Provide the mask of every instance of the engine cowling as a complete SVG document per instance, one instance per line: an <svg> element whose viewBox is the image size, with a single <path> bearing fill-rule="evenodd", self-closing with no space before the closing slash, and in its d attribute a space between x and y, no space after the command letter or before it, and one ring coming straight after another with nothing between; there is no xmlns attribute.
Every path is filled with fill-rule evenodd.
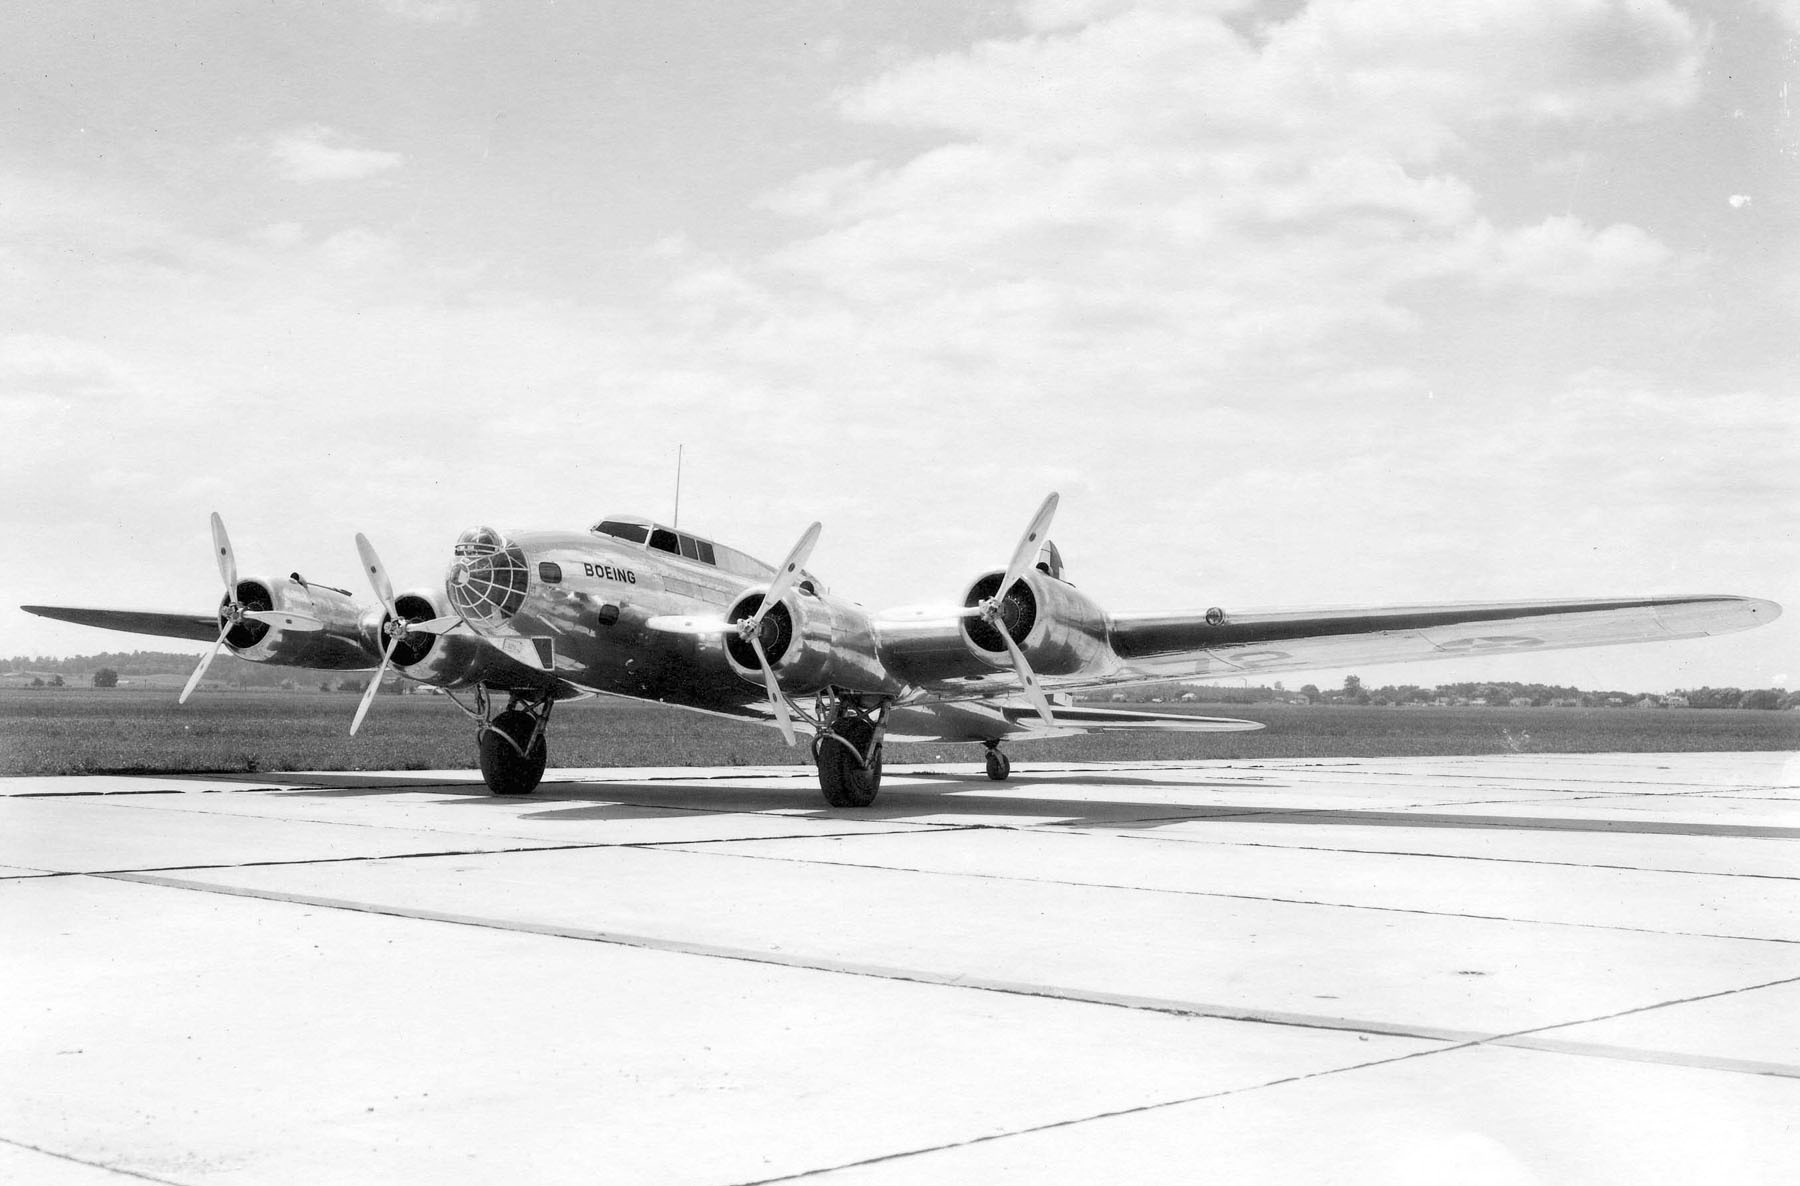
<svg viewBox="0 0 1800 1186"><path fill-rule="evenodd" d="M278 624L241 619L226 633L225 640L238 657L251 661L327 669L352 669L372 666L380 652L377 648L372 658L368 645L370 633L362 611L347 593L289 578L250 577L238 580L235 599L246 609L290 613L321 623L318 629L285 629ZM229 595L221 600L221 628L227 621L222 608L231 601Z"/></svg>
<svg viewBox="0 0 1800 1186"><path fill-rule="evenodd" d="M893 693L898 688L879 660L872 621L861 608L828 595L790 588L762 620L759 639L782 688L792 694L811 694L829 686L864 693ZM730 665L742 678L760 685L763 681L762 670L750 643L734 631L725 635L725 648ZM737 624L755 615L763 605L766 588L746 592L727 612L726 619Z"/></svg>
<svg viewBox="0 0 1800 1186"><path fill-rule="evenodd" d="M1033 671L1041 675L1062 676L1093 672L1113 661L1107 616L1096 603L1065 582L1035 570L1026 572L1007 592L1001 604L1001 623L1024 653ZM996 667L1009 667L1012 661L997 626L981 618L963 618L961 631L964 644L975 657ZM993 597L1005 573L997 570L975 579L965 594L964 605L974 607Z"/></svg>
<svg viewBox="0 0 1800 1186"><path fill-rule="evenodd" d="M404 636L394 652L393 665L410 679L438 686L454 686L465 682L473 676L483 649L482 641L465 633L442 635L412 633ZM421 590L398 594L394 606L405 620L416 622L449 615L448 598L438 590ZM371 633L378 651L386 646L380 635L380 627L387 614L378 609L372 616Z"/></svg>

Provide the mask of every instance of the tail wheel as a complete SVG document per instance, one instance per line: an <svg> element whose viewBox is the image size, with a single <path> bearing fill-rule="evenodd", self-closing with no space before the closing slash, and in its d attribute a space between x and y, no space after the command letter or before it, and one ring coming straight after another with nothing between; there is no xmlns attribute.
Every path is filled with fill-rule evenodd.
<svg viewBox="0 0 1800 1186"><path fill-rule="evenodd" d="M1004 781L1010 775L1011 765L1009 757L996 747L990 747L986 754L986 773L988 778L997 781Z"/></svg>
<svg viewBox="0 0 1800 1186"><path fill-rule="evenodd" d="M833 734L819 738L817 762L821 788L828 804L835 808L857 808L870 806L878 793L882 768L881 746L876 745L864 764L860 756L868 752L875 726L868 720L860 717L847 717L836 724Z"/></svg>
<svg viewBox="0 0 1800 1186"><path fill-rule="evenodd" d="M538 786L547 764L547 741L533 714L519 709L510 709L497 716L480 736L479 745L480 767L485 781L492 794L503 796L520 796L529 794ZM536 737L528 751L522 752L535 733Z"/></svg>

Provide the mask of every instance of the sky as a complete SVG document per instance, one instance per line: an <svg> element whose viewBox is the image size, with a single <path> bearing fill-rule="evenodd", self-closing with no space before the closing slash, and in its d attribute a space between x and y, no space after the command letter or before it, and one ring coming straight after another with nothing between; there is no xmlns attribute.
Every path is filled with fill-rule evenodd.
<svg viewBox="0 0 1800 1186"><path fill-rule="evenodd" d="M976 574L1002 565L1045 492L1063 494L1053 535L1075 583L1111 609L1255 608L1699 592L1770 597L1791 607L1777 625L1724 639L1362 670L1365 684L1501 678L1639 690L1800 685L1800 136L1790 81L1800 63L1800 0L1025 0L539 2L360 0L338 4L0 0L0 521L17 557L0 587L0 654L62 655L182 645L46 622L11 607L41 602L206 612L219 598L207 513L222 513L244 570L362 588L352 535L366 532L402 588L436 585L462 528L580 528L611 512L671 517L681 447L681 526L776 560L815 518L825 529L810 566L837 592L872 607L951 601Z"/></svg>

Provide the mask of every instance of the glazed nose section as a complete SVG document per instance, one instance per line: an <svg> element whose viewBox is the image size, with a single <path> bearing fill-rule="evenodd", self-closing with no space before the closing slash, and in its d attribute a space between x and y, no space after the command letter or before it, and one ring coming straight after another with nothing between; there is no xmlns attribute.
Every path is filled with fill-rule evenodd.
<svg viewBox="0 0 1800 1186"><path fill-rule="evenodd" d="M528 585L528 573L523 552L493 528L477 527L461 533L455 545L454 559L446 580L446 593L457 614L474 626L502 626L516 614L524 600Z"/></svg>

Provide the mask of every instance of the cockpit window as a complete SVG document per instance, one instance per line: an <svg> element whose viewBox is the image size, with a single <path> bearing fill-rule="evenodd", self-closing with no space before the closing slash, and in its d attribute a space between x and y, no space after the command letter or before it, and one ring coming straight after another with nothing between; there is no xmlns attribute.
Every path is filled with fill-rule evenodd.
<svg viewBox="0 0 1800 1186"><path fill-rule="evenodd" d="M648 546L668 553L754 579L766 579L772 570L766 565L732 549L634 516L630 519L603 519L589 528L593 533L613 537L636 544Z"/></svg>
<svg viewBox="0 0 1800 1186"><path fill-rule="evenodd" d="M649 533L649 528L643 524L609 520L600 522L592 529L596 532L608 535L638 544L644 543Z"/></svg>

